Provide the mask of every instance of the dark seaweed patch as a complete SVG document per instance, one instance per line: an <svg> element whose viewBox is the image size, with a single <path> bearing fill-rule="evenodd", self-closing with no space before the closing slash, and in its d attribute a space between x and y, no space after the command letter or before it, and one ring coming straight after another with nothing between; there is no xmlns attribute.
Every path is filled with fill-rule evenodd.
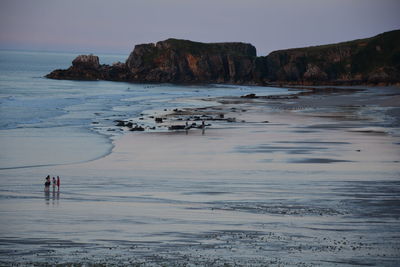
<svg viewBox="0 0 400 267"><path fill-rule="evenodd" d="M325 158L305 158L303 159L290 159L289 158L288 163L305 163L310 164L314 163L321 164L326 164L342 162L351 162L353 161L345 160L341 160Z"/></svg>

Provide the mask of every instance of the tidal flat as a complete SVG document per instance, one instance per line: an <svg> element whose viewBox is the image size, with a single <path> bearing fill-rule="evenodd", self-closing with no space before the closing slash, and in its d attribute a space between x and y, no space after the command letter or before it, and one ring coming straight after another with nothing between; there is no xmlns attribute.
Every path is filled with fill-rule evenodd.
<svg viewBox="0 0 400 267"><path fill-rule="evenodd" d="M179 109L145 114L132 123L152 123L157 116L163 116L163 123L153 123L160 128L184 124L188 119L197 125L207 117L205 130L194 128L187 130L128 132L114 139L111 153L94 161L45 167L1 169L0 263L4 265L113 266L398 266L400 262L400 159L399 88L368 88L339 88L329 93L325 90L315 90L310 94L299 93L297 98L273 98L232 96L201 98L202 105L186 108L181 104ZM49 172L62 176L61 191L43 192L41 177ZM232 118L232 120L214 120L210 118Z"/></svg>

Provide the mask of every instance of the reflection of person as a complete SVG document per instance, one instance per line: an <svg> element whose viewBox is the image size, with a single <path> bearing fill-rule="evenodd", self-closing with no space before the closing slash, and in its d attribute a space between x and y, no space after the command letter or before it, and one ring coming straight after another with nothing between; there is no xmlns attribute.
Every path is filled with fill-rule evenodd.
<svg viewBox="0 0 400 267"><path fill-rule="evenodd" d="M45 190L48 191L51 184L50 178L49 174L46 178L45 182L44 186L45 184Z"/></svg>
<svg viewBox="0 0 400 267"><path fill-rule="evenodd" d="M47 191L45 188L44 192L45 202L48 206L49 205L50 199L50 192L47 188Z"/></svg>
<svg viewBox="0 0 400 267"><path fill-rule="evenodd" d="M57 183L58 191L60 188L60 179L58 175L57 177Z"/></svg>

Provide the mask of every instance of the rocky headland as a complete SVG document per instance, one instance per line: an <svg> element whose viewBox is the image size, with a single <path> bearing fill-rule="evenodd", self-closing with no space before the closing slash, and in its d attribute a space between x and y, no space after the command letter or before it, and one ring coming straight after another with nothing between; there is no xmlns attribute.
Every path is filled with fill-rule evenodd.
<svg viewBox="0 0 400 267"><path fill-rule="evenodd" d="M202 43L185 40L171 39L154 43L137 45L124 63L119 62L112 65L100 65L98 56L90 55L80 55L72 62L72 66L65 70L56 70L45 76L54 79L94 80L127 81L131 82L178 83L220 83L270 85L282 84L305 85L351 85L366 84L377 85L400 84L400 30L390 31L373 37L335 44L319 46L275 51L266 56L257 57L255 47L250 44L242 43Z"/></svg>

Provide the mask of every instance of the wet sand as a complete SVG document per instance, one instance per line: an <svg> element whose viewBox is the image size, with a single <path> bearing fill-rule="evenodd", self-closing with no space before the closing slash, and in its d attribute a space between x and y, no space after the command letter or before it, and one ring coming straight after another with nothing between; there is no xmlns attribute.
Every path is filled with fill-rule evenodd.
<svg viewBox="0 0 400 267"><path fill-rule="evenodd" d="M5 265L64 264L85 265L89 264L155 266L397 266L400 262L400 126L399 122L400 88L369 88L358 90L317 90L311 94L301 93L295 98L251 98L229 97L209 99L210 107L166 111L163 122L153 124L161 131L145 132L130 132L115 141L112 154L92 162L57 167L50 170L62 176L62 189L60 193L23 192L18 198L11 192L2 194L0 222L4 225L0 238L0 263ZM2 174L11 177L8 187L17 186L19 177L38 176L50 169L38 168L34 170L4 170ZM196 128L178 131L162 131L172 125L184 125L188 117L199 126L202 118L208 118L206 130ZM161 114L148 114L153 117Z"/></svg>

